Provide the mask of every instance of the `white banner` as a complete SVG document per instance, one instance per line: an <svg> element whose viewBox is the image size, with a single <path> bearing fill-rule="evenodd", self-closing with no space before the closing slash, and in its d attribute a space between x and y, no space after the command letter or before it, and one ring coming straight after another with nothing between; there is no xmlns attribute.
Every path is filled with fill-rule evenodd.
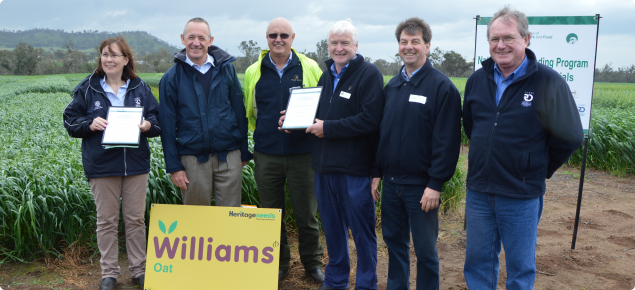
<svg viewBox="0 0 635 290"><path fill-rule="evenodd" d="M590 118L593 89L593 79L595 67L597 28L598 22L595 16L570 16L566 17L528 17L531 36L529 48L535 53L539 62L554 69L567 81L576 102L586 138L590 124ZM487 39L487 23L491 17L481 17L477 21L475 70L482 67L481 62L490 57Z"/></svg>

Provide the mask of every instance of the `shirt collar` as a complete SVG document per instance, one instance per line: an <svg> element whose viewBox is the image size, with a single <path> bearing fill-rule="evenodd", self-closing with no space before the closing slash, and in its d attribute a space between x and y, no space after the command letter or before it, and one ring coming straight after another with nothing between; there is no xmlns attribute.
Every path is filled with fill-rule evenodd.
<svg viewBox="0 0 635 290"><path fill-rule="evenodd" d="M212 67L215 67L214 62L214 58L209 54L207 54L207 58L205 63L203 65L207 64L207 63L211 64ZM185 62L191 66L198 66L197 64L193 63L194 62L190 60L186 52L185 56L186 56Z"/></svg>
<svg viewBox="0 0 635 290"><path fill-rule="evenodd" d="M285 65L285 67L292 61L292 57L293 53L291 52L290 51L289 57ZM272 64L273 62L274 66L276 65L273 61L271 57L271 52L269 52L269 58Z"/></svg>
<svg viewBox="0 0 635 290"><path fill-rule="evenodd" d="M343 74L343 73L347 68L350 64L350 60L349 63L344 66L341 70L339 74L337 74L336 69L335 63L332 64L330 68L332 74L337 77L339 75ZM357 53L355 56L351 61L356 59L357 57Z"/></svg>
<svg viewBox="0 0 635 290"><path fill-rule="evenodd" d="M411 73L409 77L407 77L407 74L405 64L401 72L401 74L405 81L410 81L411 78L419 71L423 68L423 65ZM424 64L425 66L425 63Z"/></svg>
<svg viewBox="0 0 635 290"><path fill-rule="evenodd" d="M526 53L523 61L517 69L506 78L507 79L514 79L519 77L525 74L528 64L528 58ZM494 67L494 69L496 73L500 74L500 76L503 76L502 72L499 69L497 64L495 62Z"/></svg>
<svg viewBox="0 0 635 290"><path fill-rule="evenodd" d="M100 84L104 90L105 91L110 90L108 91L114 93L114 91L108 84L107 86L106 80L106 76L104 75L105 76L101 79L100 80ZM128 85L129 87L130 79L128 79L125 84L120 87L120 88L127 89Z"/></svg>

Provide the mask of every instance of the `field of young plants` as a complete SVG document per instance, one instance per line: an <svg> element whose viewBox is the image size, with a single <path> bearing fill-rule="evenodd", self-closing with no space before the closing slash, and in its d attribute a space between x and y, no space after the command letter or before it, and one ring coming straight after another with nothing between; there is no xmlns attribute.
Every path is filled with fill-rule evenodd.
<svg viewBox="0 0 635 290"><path fill-rule="evenodd" d="M0 172L0 261L29 261L43 257L56 257L69 250L96 251L95 224L95 207L92 195L82 169L80 139L70 138L62 125L62 112L71 99L72 90L86 75L60 75L25 77L0 77ZM596 84L590 144L588 158L590 166L620 174L633 174L635 155L635 141L632 130L635 126L635 86L620 84ZM149 179L147 204L156 203L181 204L180 193L172 183L165 169L160 138L154 138L150 141L152 153L152 168ZM462 156L454 178L447 183L443 195L443 210L460 208L464 198L465 156ZM243 169L242 203L259 205L257 188L253 175L253 161ZM158 98L160 74L141 74ZM463 92L466 79L453 79L459 90ZM579 164L581 160L581 150L571 159L570 164ZM287 223L293 220L293 213L288 210ZM149 221L149 205L146 218Z"/></svg>

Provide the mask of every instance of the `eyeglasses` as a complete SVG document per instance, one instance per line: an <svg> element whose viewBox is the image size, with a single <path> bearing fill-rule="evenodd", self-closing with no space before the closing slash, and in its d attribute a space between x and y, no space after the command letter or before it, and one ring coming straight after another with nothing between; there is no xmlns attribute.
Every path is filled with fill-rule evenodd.
<svg viewBox="0 0 635 290"><path fill-rule="evenodd" d="M126 55L119 55L103 53L102 55L101 53L101 57L105 59L108 59L106 58L111 57L113 59L120 58L118 57L123 57Z"/></svg>
<svg viewBox="0 0 635 290"><path fill-rule="evenodd" d="M280 38L284 40L289 38L290 36L291 35L284 33L280 34L274 33L270 33L272 34L268 34L268 37L271 39L275 39L273 40L277 39L277 38L279 34Z"/></svg>
<svg viewBox="0 0 635 290"><path fill-rule="evenodd" d="M520 37L522 35L517 35L519 36L513 37L509 36L501 38L492 38L488 39L489 44L493 46L496 45L502 40L504 44L512 44L515 42L516 38Z"/></svg>

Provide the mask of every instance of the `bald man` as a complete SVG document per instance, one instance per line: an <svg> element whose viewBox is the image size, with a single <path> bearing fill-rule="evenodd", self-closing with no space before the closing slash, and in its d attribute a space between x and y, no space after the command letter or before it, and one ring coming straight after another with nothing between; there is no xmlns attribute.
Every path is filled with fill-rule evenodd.
<svg viewBox="0 0 635 290"><path fill-rule="evenodd" d="M313 190L314 172L311 166L311 152L310 135L300 131L295 131L289 134L279 131L277 127L281 112L286 109L290 93L290 88L299 87L315 87L322 73L316 62L291 48L295 35L291 22L283 18L276 18L269 23L266 33L266 37L269 49L261 52L257 61L246 70L244 91L246 111L250 126L254 131L254 149L255 175L262 208L282 208L281 241L279 275L279 281L289 276L290 252L284 215L286 211L285 188L286 181L298 231L300 259L304 266L305 275L318 284L323 282L322 262L323 250L319 240L319 226L316 218L317 204Z"/></svg>

